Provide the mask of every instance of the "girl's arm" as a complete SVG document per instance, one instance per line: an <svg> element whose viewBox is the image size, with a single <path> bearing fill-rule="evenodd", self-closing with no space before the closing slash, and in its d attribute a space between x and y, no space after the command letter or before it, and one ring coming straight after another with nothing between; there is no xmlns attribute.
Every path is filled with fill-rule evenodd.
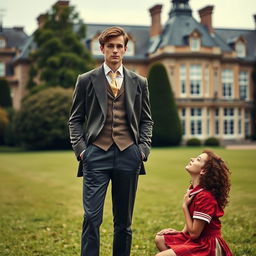
<svg viewBox="0 0 256 256"><path fill-rule="evenodd" d="M189 203L190 204L193 197L189 197L189 191L185 194L184 199L184 201L182 206L185 219L185 227L184 227L189 234L191 238L193 240L198 238L203 230L205 225L205 221L197 219L192 219L189 212L188 207Z"/></svg>

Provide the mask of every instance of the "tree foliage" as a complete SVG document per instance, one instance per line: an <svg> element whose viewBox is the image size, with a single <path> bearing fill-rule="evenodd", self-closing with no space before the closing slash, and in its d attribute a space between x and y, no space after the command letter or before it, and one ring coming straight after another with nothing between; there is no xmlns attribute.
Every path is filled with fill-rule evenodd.
<svg viewBox="0 0 256 256"><path fill-rule="evenodd" d="M10 88L8 83L6 79L0 78L0 106L4 108L7 108L12 106L12 102Z"/></svg>
<svg viewBox="0 0 256 256"><path fill-rule="evenodd" d="M48 87L51 86L60 86L66 88L72 87L78 74L86 72L94 67L94 62L90 53L85 47L81 40L85 37L85 26L79 18L78 14L73 6L61 6L58 4L54 4L50 12L45 15L44 25L34 33L34 39L37 45L37 49L32 53L31 57L32 63L30 71L30 77L28 83L28 87L31 89L36 85L35 78L39 78L40 81Z"/></svg>
<svg viewBox="0 0 256 256"><path fill-rule="evenodd" d="M2 108L0 108L0 145L3 144L4 140L4 136L6 128L8 125L9 121L7 112Z"/></svg>
<svg viewBox="0 0 256 256"><path fill-rule="evenodd" d="M182 136L181 125L179 118L175 101L171 87L165 67L162 64L158 63L154 64L150 70L148 79L151 103L152 115L154 121L154 125L152 142L153 146L166 146L179 145Z"/></svg>
<svg viewBox="0 0 256 256"><path fill-rule="evenodd" d="M19 135L19 140L24 147L31 149L56 149L69 148L70 146L67 124L72 97L72 90L59 87L54 88L50 88L43 90L24 99L21 110L16 115L14 122L15 133Z"/></svg>

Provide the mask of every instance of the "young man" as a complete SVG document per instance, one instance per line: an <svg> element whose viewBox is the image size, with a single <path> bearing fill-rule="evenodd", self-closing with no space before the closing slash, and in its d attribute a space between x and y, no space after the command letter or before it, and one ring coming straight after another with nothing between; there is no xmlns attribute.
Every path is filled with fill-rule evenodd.
<svg viewBox="0 0 256 256"><path fill-rule="evenodd" d="M123 66L122 61L127 48L128 37L125 31L119 27L106 28L99 37L100 48L104 56L105 61L103 65L78 77L74 93L69 122L69 126L71 142L79 163L78 176L83 176L83 194L84 216L81 251L81 256L99 256L99 228L102 222L104 200L110 179L112 184L112 196L114 228L113 256L130 256L132 234L131 225L138 178L138 174L145 174L143 162L147 160L150 151L153 122L151 118L148 87L146 79L128 70Z"/></svg>

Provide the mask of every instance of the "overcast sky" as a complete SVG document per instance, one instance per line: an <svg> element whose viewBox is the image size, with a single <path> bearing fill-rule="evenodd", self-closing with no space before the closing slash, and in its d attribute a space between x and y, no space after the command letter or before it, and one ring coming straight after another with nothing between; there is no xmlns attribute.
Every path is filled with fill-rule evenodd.
<svg viewBox="0 0 256 256"><path fill-rule="evenodd" d="M168 20L168 14L171 7L171 0L104 0L71 0L70 3L75 6L81 17L86 23L125 24L146 25L150 25L150 18L148 9L157 4L163 4L162 15L162 25ZM193 11L193 15L198 21L198 9L199 9L208 5L214 5L213 24L214 27L223 28L241 28L254 29L255 25L253 17L253 14L256 14L256 0L190 0L190 5ZM4 9L3 23L4 27L23 26L26 32L30 35L37 27L37 23L36 19L38 15L47 11L57 0L0 0L0 10Z"/></svg>

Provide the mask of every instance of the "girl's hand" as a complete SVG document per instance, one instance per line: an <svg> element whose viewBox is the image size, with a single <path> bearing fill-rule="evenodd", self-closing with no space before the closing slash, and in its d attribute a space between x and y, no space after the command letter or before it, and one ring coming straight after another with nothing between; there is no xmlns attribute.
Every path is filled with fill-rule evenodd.
<svg viewBox="0 0 256 256"><path fill-rule="evenodd" d="M190 190L188 190L184 196L183 203L183 207L187 207L191 202L194 196L194 195L190 197L189 198Z"/></svg>
<svg viewBox="0 0 256 256"><path fill-rule="evenodd" d="M181 232L171 228L166 228L168 229L164 229L157 233L157 235L161 235L172 234L176 234Z"/></svg>

